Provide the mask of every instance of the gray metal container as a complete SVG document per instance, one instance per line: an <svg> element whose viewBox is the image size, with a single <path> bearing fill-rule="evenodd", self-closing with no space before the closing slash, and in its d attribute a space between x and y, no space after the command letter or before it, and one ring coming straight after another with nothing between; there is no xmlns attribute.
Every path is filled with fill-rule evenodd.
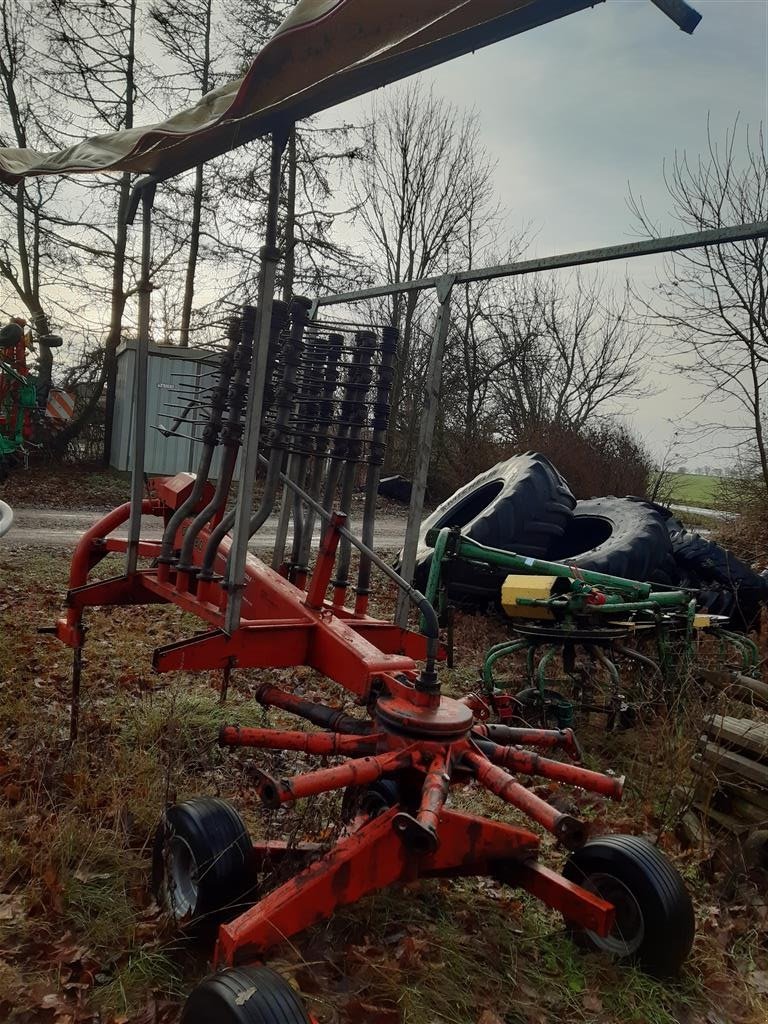
<svg viewBox="0 0 768 1024"><path fill-rule="evenodd" d="M186 438L166 437L155 427L162 425L170 428L172 419L182 410L166 408L168 403L180 406L185 405L193 393L191 388L179 387L181 381L210 384L213 378L207 376L216 366L216 355L206 350L149 345L145 472L151 475L172 475L184 471L195 472L202 445ZM129 471L132 467L134 396L133 385L137 343L134 339L121 343L117 353L117 377L115 410L110 458L111 467L121 471ZM189 418L177 428L184 435L192 434ZM217 474L220 458L218 452L212 467L212 476ZM202 434L199 427L195 436Z"/></svg>

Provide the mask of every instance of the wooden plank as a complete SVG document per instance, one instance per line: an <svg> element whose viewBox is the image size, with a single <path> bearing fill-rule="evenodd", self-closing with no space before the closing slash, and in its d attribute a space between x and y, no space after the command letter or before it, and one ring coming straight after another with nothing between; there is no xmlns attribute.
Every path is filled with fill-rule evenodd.
<svg viewBox="0 0 768 1024"><path fill-rule="evenodd" d="M670 795L673 806L680 808L687 807L690 803L692 799L692 791L690 786L677 785L672 788Z"/></svg>
<svg viewBox="0 0 768 1024"><path fill-rule="evenodd" d="M705 718L705 721L726 726L737 732L745 733L754 732L764 737L768 738L768 723L752 718L739 718L727 715L718 715L714 713Z"/></svg>
<svg viewBox="0 0 768 1024"><path fill-rule="evenodd" d="M730 809L735 816L754 825L764 825L768 826L768 811L755 805L747 800L743 799L739 796L734 795L730 799Z"/></svg>
<svg viewBox="0 0 768 1024"><path fill-rule="evenodd" d="M742 778L754 783L768 790L768 765L763 765L741 755L725 749L710 741L706 737L702 737L701 757L704 763L710 766L718 779L732 780Z"/></svg>
<svg viewBox="0 0 768 1024"><path fill-rule="evenodd" d="M705 731L713 738L721 742L732 744L760 758L768 758L768 727L761 723L755 722L749 719L738 719L727 716L712 715L704 720Z"/></svg>
<svg viewBox="0 0 768 1024"><path fill-rule="evenodd" d="M686 837L691 844L698 847L702 847L707 844L709 837L705 825L694 811L690 810L683 815L680 825Z"/></svg>
<svg viewBox="0 0 768 1024"><path fill-rule="evenodd" d="M710 806L704 807L694 804L693 806L708 818L729 831L738 836L750 831L753 827L750 823L739 820L733 816L717 810Z"/></svg>
<svg viewBox="0 0 768 1024"><path fill-rule="evenodd" d="M753 789L743 784L731 782L725 782L724 787L728 794L736 797L750 804L757 809L762 810L768 818L768 793Z"/></svg>
<svg viewBox="0 0 768 1024"><path fill-rule="evenodd" d="M728 691L740 699L752 699L761 706L768 707L768 685L758 680L752 679L737 672L721 670L699 669L697 676L700 680L711 684L720 690Z"/></svg>

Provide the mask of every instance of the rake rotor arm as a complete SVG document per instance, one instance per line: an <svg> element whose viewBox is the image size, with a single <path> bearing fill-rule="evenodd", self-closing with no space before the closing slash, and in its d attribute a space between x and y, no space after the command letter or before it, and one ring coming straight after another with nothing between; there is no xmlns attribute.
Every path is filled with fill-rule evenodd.
<svg viewBox="0 0 768 1024"><path fill-rule="evenodd" d="M581 787L620 802L623 792L624 778L606 775L577 766L542 757L537 754L512 746L501 746L490 741L476 740L476 746L494 765L522 774L539 776Z"/></svg>
<svg viewBox="0 0 768 1024"><path fill-rule="evenodd" d="M367 786L388 774L417 766L421 755L415 744L404 748L377 755L348 760L337 766L281 780L277 780L263 772L259 772L258 793L264 804L274 809L284 803L353 786Z"/></svg>
<svg viewBox="0 0 768 1024"><path fill-rule="evenodd" d="M307 720L318 726L336 732L354 735L362 735L371 733L372 727L370 720L358 719L339 710L298 697L270 684L265 684L256 691L255 699L265 707L276 707L289 712Z"/></svg>
<svg viewBox="0 0 768 1024"><path fill-rule="evenodd" d="M316 734L299 731L294 732L242 727L235 725L225 725L220 729L219 742L220 746L235 747L250 747L262 749L301 751L321 756L348 756L357 757L375 755L380 736L376 734L364 737L343 735L336 733L324 733Z"/></svg>

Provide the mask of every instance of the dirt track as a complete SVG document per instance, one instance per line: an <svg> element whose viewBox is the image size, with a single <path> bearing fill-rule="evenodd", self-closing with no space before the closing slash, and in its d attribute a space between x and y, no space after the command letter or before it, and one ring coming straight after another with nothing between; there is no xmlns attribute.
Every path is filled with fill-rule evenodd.
<svg viewBox="0 0 768 1024"><path fill-rule="evenodd" d="M12 528L0 542L0 548L24 546L65 549L73 549L81 535L100 517L98 512L64 510L45 508L15 507L14 512L14 522ZM377 518L376 547L385 550L392 550L400 547L404 537L406 522L405 516L385 515L379 514ZM278 517L271 517L249 546L254 550L270 549L274 544ZM144 517L142 525L142 537L146 539L159 539L162 531L162 521L154 517ZM117 531L116 536L127 536L126 526ZM352 528L359 527L360 523L352 520Z"/></svg>

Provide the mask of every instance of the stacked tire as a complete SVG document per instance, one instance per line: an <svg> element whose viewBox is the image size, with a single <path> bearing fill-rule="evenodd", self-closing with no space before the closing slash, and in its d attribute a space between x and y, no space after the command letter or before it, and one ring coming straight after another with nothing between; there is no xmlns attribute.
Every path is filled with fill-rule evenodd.
<svg viewBox="0 0 768 1024"><path fill-rule="evenodd" d="M554 561L562 561L580 568L628 579L665 585L676 585L678 576L670 533L657 505L634 498L602 497L577 502L573 516L564 534L550 549L549 558Z"/></svg>
<svg viewBox="0 0 768 1024"><path fill-rule="evenodd" d="M426 584L433 551L425 542L429 530L458 526L464 536L481 544L535 558L546 558L553 544L563 538L576 506L576 500L565 480L546 457L536 452L528 452L508 459L476 477L439 506L421 525L414 580L415 586L423 588ZM500 583L508 573L477 563L462 562L454 565L445 581L449 597L472 603L482 603L498 599Z"/></svg>
<svg viewBox="0 0 768 1024"><path fill-rule="evenodd" d="M691 589L701 610L730 617L732 627L747 630L754 627L764 603L768 602L768 577L760 575L726 549L686 528L666 507L635 497L605 497L576 501L565 479L544 455L528 451L496 465L461 488L424 520L421 528L413 583L422 590L426 584L433 551L425 541L429 530L460 526L462 535L483 545L535 558L561 562L584 569L662 586ZM483 564L458 560L446 562L443 580L449 598L458 604L480 606L499 601L500 587L508 571Z"/></svg>
<svg viewBox="0 0 768 1024"><path fill-rule="evenodd" d="M680 585L697 590L697 602L701 609L712 614L729 616L731 626L739 630L751 630L757 623L762 605L768 601L768 579L756 572L726 549L696 533L683 529L673 533L671 537L675 560L680 574Z"/></svg>

